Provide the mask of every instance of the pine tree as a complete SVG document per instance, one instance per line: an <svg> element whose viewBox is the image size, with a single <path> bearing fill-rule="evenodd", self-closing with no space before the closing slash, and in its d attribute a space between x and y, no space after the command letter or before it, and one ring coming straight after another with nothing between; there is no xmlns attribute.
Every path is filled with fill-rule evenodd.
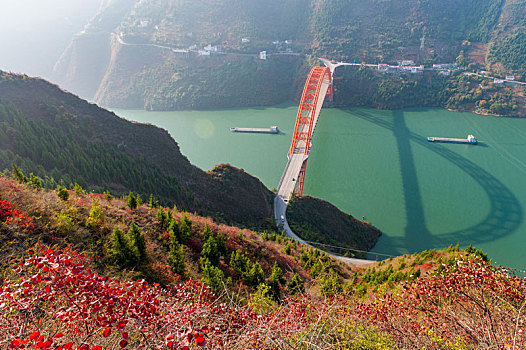
<svg viewBox="0 0 526 350"><path fill-rule="evenodd" d="M24 183L28 182L28 179L17 166L13 163L12 166L13 169L13 173L15 177L19 182Z"/></svg>
<svg viewBox="0 0 526 350"><path fill-rule="evenodd" d="M75 181L74 187L74 191L77 196L84 195L85 193L85 192L81 186L77 183Z"/></svg>
<svg viewBox="0 0 526 350"><path fill-rule="evenodd" d="M112 233L111 238L112 247L109 250L109 255L115 262L118 266L122 268L135 266L138 262L139 254L136 249L132 247L127 236L123 234L121 230L117 227L115 227Z"/></svg>
<svg viewBox="0 0 526 350"><path fill-rule="evenodd" d="M106 199L108 202L112 202L110 201L114 198L113 197L109 191L105 191L104 193L106 197Z"/></svg>
<svg viewBox="0 0 526 350"><path fill-rule="evenodd" d="M101 205L96 204L90 209L90 213L87 220L86 221L86 226L89 228L93 230L101 226L103 222L104 218L104 214L100 206Z"/></svg>
<svg viewBox="0 0 526 350"><path fill-rule="evenodd" d="M217 267L212 265L212 263L207 259L202 259L202 271L204 278L205 283L209 286L214 293L219 294L220 290L221 292L223 288L224 273Z"/></svg>
<svg viewBox="0 0 526 350"><path fill-rule="evenodd" d="M179 275L184 277L185 275L184 247L178 243L178 240L172 232L171 237L171 241L169 253L167 260L168 264L171 268L173 272Z"/></svg>
<svg viewBox="0 0 526 350"><path fill-rule="evenodd" d="M300 277L296 272L287 285L287 288L290 294L295 295L296 295L304 293L305 289L303 280Z"/></svg>
<svg viewBox="0 0 526 350"><path fill-rule="evenodd" d="M342 287L341 283L338 276L334 271L333 269L330 269L329 273L320 280L320 291L323 296L330 296L341 291Z"/></svg>
<svg viewBox="0 0 526 350"><path fill-rule="evenodd" d="M159 221L162 230L168 227L169 222L167 221L167 217L165 209L161 208L159 208L156 215L158 221Z"/></svg>
<svg viewBox="0 0 526 350"><path fill-rule="evenodd" d="M265 281L265 277L264 272L259 262L255 262L251 267L246 276L246 280L249 285L253 286L257 286Z"/></svg>
<svg viewBox="0 0 526 350"><path fill-rule="evenodd" d="M29 181L37 190L42 189L42 182L40 178L36 176L32 173L30 173L30 176Z"/></svg>
<svg viewBox="0 0 526 350"><path fill-rule="evenodd" d="M185 214L181 220L180 225L181 238L184 241L188 240L191 237L192 233L192 222Z"/></svg>
<svg viewBox="0 0 526 350"><path fill-rule="evenodd" d="M157 208L159 204L159 201L154 198L153 194L151 194L149 199L149 203L148 205L152 208Z"/></svg>
<svg viewBox="0 0 526 350"><path fill-rule="evenodd" d="M168 230L170 237L174 237L178 242L181 242L182 239L179 225L175 219L172 219L169 225Z"/></svg>
<svg viewBox="0 0 526 350"><path fill-rule="evenodd" d="M203 239L204 241L208 240L209 236L213 234L213 233L208 224L207 222L205 225L205 227L202 233L203 235Z"/></svg>
<svg viewBox="0 0 526 350"><path fill-rule="evenodd" d="M65 187L58 185L56 191L57 191L57 195L61 200L66 201L67 201L69 197L69 193L67 189Z"/></svg>
<svg viewBox="0 0 526 350"><path fill-rule="evenodd" d="M130 239L132 249L136 250L138 254L138 261L143 262L146 256L146 247L145 236L136 224L133 221L130 225L130 228L128 232L128 236Z"/></svg>
<svg viewBox="0 0 526 350"><path fill-rule="evenodd" d="M227 252L227 248L226 243L222 234L219 230L216 235L216 242L218 251L221 256L226 256Z"/></svg>
<svg viewBox="0 0 526 350"><path fill-rule="evenodd" d="M247 256L243 253L241 251L237 250L238 251L232 252L230 260L230 265L236 274L240 277L246 277L246 275L250 270L252 267L252 265L250 261Z"/></svg>
<svg viewBox="0 0 526 350"><path fill-rule="evenodd" d="M220 255L215 237L213 236L215 235L210 235L204 244L201 252L201 256L206 259L208 260L215 266L219 263Z"/></svg>
<svg viewBox="0 0 526 350"><path fill-rule="evenodd" d="M133 210L137 208L137 200L136 198L131 191L130 191L127 197L127 206L131 209Z"/></svg>
<svg viewBox="0 0 526 350"><path fill-rule="evenodd" d="M283 273L277 262L275 262L272 271L271 275L268 280L267 283L270 287L271 288L272 296L275 300L279 300L281 297L281 284L285 282L283 275Z"/></svg>

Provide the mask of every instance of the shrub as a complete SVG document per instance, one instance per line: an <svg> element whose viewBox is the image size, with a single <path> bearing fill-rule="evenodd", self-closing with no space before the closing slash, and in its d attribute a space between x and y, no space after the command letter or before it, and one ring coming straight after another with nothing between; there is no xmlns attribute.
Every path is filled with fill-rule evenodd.
<svg viewBox="0 0 526 350"><path fill-rule="evenodd" d="M304 283L303 281L297 273L294 274L294 275L288 283L287 285L287 289L290 294L294 295L303 294L305 290Z"/></svg>
<svg viewBox="0 0 526 350"><path fill-rule="evenodd" d="M101 227L102 224L104 219L104 214L99 204L93 206L90 210L90 212L89 216L86 221L86 226L91 229L95 229Z"/></svg>
<svg viewBox="0 0 526 350"><path fill-rule="evenodd" d="M59 185L56 190L57 191L57 195L61 200L66 201L69 199L69 194L68 190L64 187Z"/></svg>
<svg viewBox="0 0 526 350"><path fill-rule="evenodd" d="M127 206L131 209L133 210L137 208L138 205L137 200L137 199L131 191L130 191L128 195L127 196Z"/></svg>
<svg viewBox="0 0 526 350"><path fill-rule="evenodd" d="M170 249L167 260L168 265L170 266L173 272L183 277L184 277L186 273L186 269L184 257L184 247L181 245L179 243L172 233L171 240Z"/></svg>
<svg viewBox="0 0 526 350"><path fill-rule="evenodd" d="M132 267L136 265L139 260L140 256L138 251L136 247L132 245L130 241L128 236L124 234L118 227L115 227L112 233L111 238L111 247L109 250L109 255L118 266L122 268Z"/></svg>
<svg viewBox="0 0 526 350"><path fill-rule="evenodd" d="M146 244L145 237L143 233L135 223L135 222L130 223L130 228L128 232L128 236L132 245L132 249L137 251L139 260L141 262L145 260L146 254Z"/></svg>
<svg viewBox="0 0 526 350"><path fill-rule="evenodd" d="M75 183L74 186L74 191L77 196L80 196L85 194L85 192L81 186L77 183Z"/></svg>

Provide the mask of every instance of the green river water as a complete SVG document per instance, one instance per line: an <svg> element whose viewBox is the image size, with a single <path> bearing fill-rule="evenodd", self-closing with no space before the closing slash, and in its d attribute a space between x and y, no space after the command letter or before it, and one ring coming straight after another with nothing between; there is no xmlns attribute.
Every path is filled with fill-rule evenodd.
<svg viewBox="0 0 526 350"><path fill-rule="evenodd" d="M467 113L456 113L441 109L419 109L388 111L360 108L346 109L323 109L313 137L310 157L308 162L304 193L330 201L341 209L360 219L364 216L384 233L372 251L394 255L434 248L440 249L459 242L462 248L471 243L476 247L483 249L496 263L524 270L526 258L526 225L524 221L526 204L526 119L495 118ZM117 114L129 120L154 124L167 130L179 144L182 152L194 164L205 170L211 169L215 164L229 163L258 177L269 189L277 186L286 162L286 154L290 145L297 111L296 104L271 107L200 111L152 112L129 110L115 110ZM426 141L427 136L452 137L464 138L473 133L480 140L478 145L431 143ZM229 127L269 127L276 124L282 132L278 135L231 133Z"/></svg>

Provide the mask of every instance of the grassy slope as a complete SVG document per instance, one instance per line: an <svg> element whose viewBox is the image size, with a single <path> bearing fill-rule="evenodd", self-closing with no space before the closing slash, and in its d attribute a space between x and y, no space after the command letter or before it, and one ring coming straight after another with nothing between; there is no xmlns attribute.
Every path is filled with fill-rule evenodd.
<svg viewBox="0 0 526 350"><path fill-rule="evenodd" d="M5 288L0 291L0 346L5 347L27 341L37 344L32 332L40 332L43 342L50 337L55 345L69 343L111 347L125 339L130 347L165 348L171 333L175 341L190 341L195 347L198 336L204 336L207 348L228 348L233 349L294 347L300 349L329 347L352 349L435 348L439 349L504 348L525 343L526 324L519 315L526 298L526 282L513 276L506 270L493 267L481 252L471 249L466 253L453 247L443 251L428 251L387 260L367 269L350 270L318 253L297 245L288 255L283 253L290 241L265 241L258 233L227 226L217 226L209 219L188 215L193 220L191 237L184 245L188 275L198 279L204 276L198 260L203 246L203 231L206 224L223 232L228 249L217 265L231 280L218 298L198 282L191 279L172 288L165 288L136 279L146 277L150 282L179 283L166 264L166 233L155 218L155 211L144 206L132 211L117 199L109 201L102 195L71 195L67 202L59 200L54 192L41 191L0 176L0 200L12 202L14 207L32 218L33 227L22 228L11 213L1 212L0 240L2 255L2 273ZM229 266L229 252L245 249L252 262L260 262L267 277L275 261L281 267L288 281L295 272L305 280L307 293L297 298L284 299L278 304L260 294L240 280ZM131 271L119 270L106 255L110 247L109 232L115 225L125 229L134 220L146 235L147 259ZM103 220L86 226L90 210L95 204L103 210ZM41 250L37 244L32 254L27 252L38 243L52 244L54 250ZM172 212L177 222L181 220L182 212ZM85 252L84 257L78 255L72 248ZM105 317L115 317L114 322L105 322ZM92 270L110 277L97 277ZM187 329L184 333L173 332L177 329Z"/></svg>

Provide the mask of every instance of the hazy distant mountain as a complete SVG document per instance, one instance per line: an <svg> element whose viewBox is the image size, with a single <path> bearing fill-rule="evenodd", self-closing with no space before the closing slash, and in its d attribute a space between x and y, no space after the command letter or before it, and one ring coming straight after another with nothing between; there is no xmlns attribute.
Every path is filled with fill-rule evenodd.
<svg viewBox="0 0 526 350"><path fill-rule="evenodd" d="M301 91L306 73L313 64L319 64L317 56L353 62L394 63L403 59L414 60L417 64L454 62L461 53L481 67L523 74L526 54L523 46L525 3L511 0L276 0L204 0L186 1L164 0L108 0L103 9L90 23L86 30L75 37L56 65L54 79L66 88L106 106L127 108L170 109L214 108L236 106L269 105L292 99ZM344 91L352 82L344 81L339 83ZM267 59L259 59L260 51L266 51ZM434 101L429 105L444 105L439 101ZM430 95L439 95L436 90Z"/></svg>
<svg viewBox="0 0 526 350"><path fill-rule="evenodd" d="M0 12L2 16L0 23L0 69L46 77L50 77L54 65L71 40L72 36L81 30L95 14L99 8L101 0L48 0L44 1L28 0L18 0L14 1L0 1Z"/></svg>

